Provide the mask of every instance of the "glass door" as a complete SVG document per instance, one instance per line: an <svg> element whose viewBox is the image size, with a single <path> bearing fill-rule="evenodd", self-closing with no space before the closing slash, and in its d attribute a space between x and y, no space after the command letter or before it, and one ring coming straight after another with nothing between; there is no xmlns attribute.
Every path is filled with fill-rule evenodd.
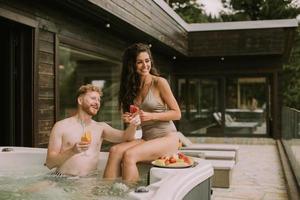
<svg viewBox="0 0 300 200"><path fill-rule="evenodd" d="M221 83L219 79L213 79L185 78L180 78L177 82L179 104L182 112L182 117L178 124L178 129L185 134L198 135L204 135L210 132L215 132L220 133L220 124L213 118L213 114L220 111L220 97Z"/></svg>
<svg viewBox="0 0 300 200"><path fill-rule="evenodd" d="M224 77L214 78L191 78L181 78L177 79L177 90L178 100L182 114L182 118L177 124L177 129L187 135L194 136L245 136L258 135L262 136L268 134L268 111L270 106L269 99L269 85L266 77L244 77L228 78Z"/></svg>
<svg viewBox="0 0 300 200"><path fill-rule="evenodd" d="M32 58L33 46L33 37L32 39L33 32L32 28L0 17L0 24L1 36L0 40L1 48L1 53L3 60L1 60L1 66L3 71L1 79L1 82L3 86L3 93L2 97L3 101L3 105L4 126L1 134L0 135L0 146L33 146L33 106L32 108L33 96L32 86L33 84L33 62Z"/></svg>
<svg viewBox="0 0 300 200"><path fill-rule="evenodd" d="M226 82L225 111L225 134L239 134L262 135L267 134L267 112L268 94L267 79L264 77L241 77L237 78L228 78Z"/></svg>

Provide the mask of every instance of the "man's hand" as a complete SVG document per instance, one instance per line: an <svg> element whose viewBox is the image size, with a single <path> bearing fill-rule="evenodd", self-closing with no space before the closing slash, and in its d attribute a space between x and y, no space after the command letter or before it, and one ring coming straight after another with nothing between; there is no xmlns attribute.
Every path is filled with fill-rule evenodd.
<svg viewBox="0 0 300 200"><path fill-rule="evenodd" d="M123 122L128 124L137 116L139 116L139 111L134 113L125 112L122 116Z"/></svg>
<svg viewBox="0 0 300 200"><path fill-rule="evenodd" d="M131 118L130 123L131 125L138 126L141 124L141 120L139 115L138 114L132 117L129 118Z"/></svg>
<svg viewBox="0 0 300 200"><path fill-rule="evenodd" d="M128 112L125 112L122 116L123 122L127 124L129 124L132 118L132 116L131 118L132 114Z"/></svg>
<svg viewBox="0 0 300 200"><path fill-rule="evenodd" d="M82 142L76 143L73 147L73 152L78 153L84 152L84 151L88 150L88 149L90 145L90 144L89 142L85 142L81 141Z"/></svg>

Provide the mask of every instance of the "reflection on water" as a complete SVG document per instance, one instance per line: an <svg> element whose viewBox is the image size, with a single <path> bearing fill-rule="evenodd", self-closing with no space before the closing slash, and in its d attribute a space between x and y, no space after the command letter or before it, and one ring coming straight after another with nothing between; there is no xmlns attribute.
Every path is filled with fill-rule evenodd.
<svg viewBox="0 0 300 200"><path fill-rule="evenodd" d="M140 182L136 184L130 185L124 183L120 180L110 181L102 179L102 172L97 172L87 177L58 177L49 174L49 171L45 172L45 170L37 167L31 167L30 169L22 171L13 171L8 169L4 170L0 169L0 199L11 200L21 199L24 200L34 200L41 199L45 200L62 199L73 199L88 200L99 199L103 200L110 199L126 199L127 193L135 188L139 185L145 185L146 183L147 171L142 172L143 176Z"/></svg>

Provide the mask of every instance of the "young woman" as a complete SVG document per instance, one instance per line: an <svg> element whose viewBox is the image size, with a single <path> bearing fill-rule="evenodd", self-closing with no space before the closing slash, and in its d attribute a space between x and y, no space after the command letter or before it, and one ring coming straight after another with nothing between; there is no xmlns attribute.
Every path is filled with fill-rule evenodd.
<svg viewBox="0 0 300 200"><path fill-rule="evenodd" d="M124 181L134 182L139 179L139 175L137 163L143 161L152 161L162 156L175 154L178 148L178 137L176 133L176 128L172 120L179 120L181 117L181 112L168 83L167 80L159 76L154 66L153 59L148 45L137 43L127 48L124 53L119 97L119 104L123 111L123 119L125 123L129 122L133 116L129 111L130 105L136 105L140 109L138 114L140 115L143 135L141 139L129 142L121 143L111 147L108 162L104 174L104 178L116 178L122 175Z"/></svg>

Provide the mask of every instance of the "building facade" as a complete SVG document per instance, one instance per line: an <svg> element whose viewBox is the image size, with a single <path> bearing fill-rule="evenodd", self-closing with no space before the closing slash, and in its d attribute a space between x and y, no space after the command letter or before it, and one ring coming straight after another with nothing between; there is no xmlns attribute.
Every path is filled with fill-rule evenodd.
<svg viewBox="0 0 300 200"><path fill-rule="evenodd" d="M180 105L182 112L182 119L176 123L177 128L187 135L200 136L231 136L280 137L280 109L281 105L280 88L280 73L283 64L288 58L293 42L294 31L297 26L296 20L284 20L249 22L203 24L186 24L163 0L127 1L76 0L70 1L42 1L34 0L26 1L14 0L6 1L0 0L1 47L2 63L4 71L2 79L4 87L4 113L5 117L4 130L0 137L1 145L29 146L42 147L47 145L51 128L56 121L74 114L75 108L75 91L81 84L90 83L100 86L104 93L100 111L95 120L104 121L117 128L123 127L117 103L122 52L129 45L136 42L143 42L150 45L157 65L162 75L170 81L172 89Z"/></svg>

